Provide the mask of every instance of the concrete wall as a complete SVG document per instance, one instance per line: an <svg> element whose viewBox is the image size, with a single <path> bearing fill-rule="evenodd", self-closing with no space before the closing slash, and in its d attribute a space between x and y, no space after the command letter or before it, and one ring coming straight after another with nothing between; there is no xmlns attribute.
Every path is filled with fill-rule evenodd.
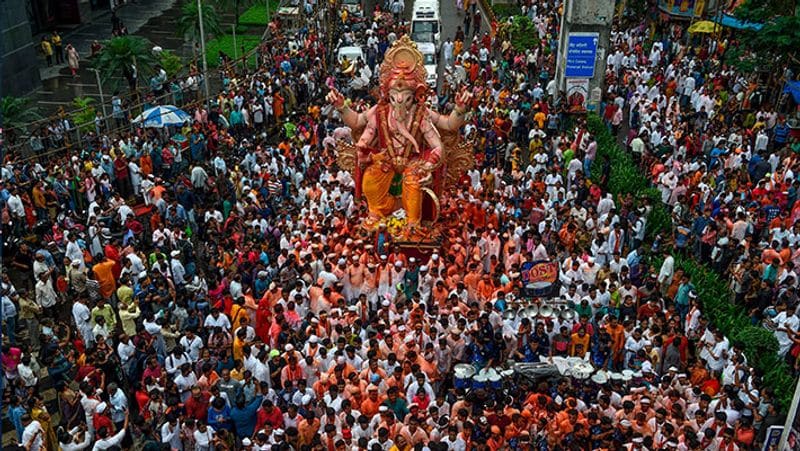
<svg viewBox="0 0 800 451"><path fill-rule="evenodd" d="M589 79L589 95L588 102L590 109L594 107L596 111L599 106L599 100L593 101L591 93L602 93L604 89L604 83L606 63L610 39L611 25L613 19L615 0L566 0L564 12L561 23L556 74L557 84L559 91L566 91L566 80L564 76L564 71L566 64L566 53L569 33L587 32L599 34L599 38L593 78Z"/></svg>
<svg viewBox="0 0 800 451"><path fill-rule="evenodd" d="M0 76L0 96L20 96L30 92L39 86L40 82L38 67L40 63L36 47L33 41L25 4L27 0L0 0L0 65L2 69Z"/></svg>

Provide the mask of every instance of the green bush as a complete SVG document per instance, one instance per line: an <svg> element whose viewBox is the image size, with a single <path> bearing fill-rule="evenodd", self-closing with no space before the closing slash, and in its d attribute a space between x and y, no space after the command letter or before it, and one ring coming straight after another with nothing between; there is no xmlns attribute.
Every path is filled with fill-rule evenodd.
<svg viewBox="0 0 800 451"><path fill-rule="evenodd" d="M651 238L660 233L670 233L672 228L671 215L668 209L661 201L661 192L650 186L649 180L627 152L618 144L616 139L597 115L592 114L587 117L587 124L590 131L596 138L598 145L595 166L591 171L594 182L599 182L601 171L600 166L605 156L611 161L611 172L606 189L614 195L631 193L640 199L648 198L653 208L647 219L647 237Z"/></svg>
<svg viewBox="0 0 800 451"><path fill-rule="evenodd" d="M753 325L742 307L731 303L732 294L725 279L720 278L718 273L690 258L675 256L675 266L681 268L692 277L693 284L697 287L698 297L701 302L703 314L732 341L742 342L749 365L763 373L763 386L772 388L776 395L778 404L784 411L788 410L792 400L796 380L786 362L782 360L778 354L778 343L772 332L759 325Z"/></svg>
<svg viewBox="0 0 800 451"><path fill-rule="evenodd" d="M221 51L233 59L235 54L239 58L243 58L242 51L243 46L245 52L249 52L257 47L260 43L260 36L246 35L236 36L236 51L234 54L234 41L232 35L222 35L206 43L206 52L207 64L211 67L218 67L220 63L219 52ZM248 66L255 66L255 55L251 55L248 59Z"/></svg>
<svg viewBox="0 0 800 451"><path fill-rule="evenodd" d="M520 7L515 4L494 4L491 8L495 15L498 20L503 20L508 17L514 16L521 15L522 11Z"/></svg>
<svg viewBox="0 0 800 451"><path fill-rule="evenodd" d="M93 131L94 129L94 120L96 116L96 110L94 106L96 100L91 97L75 97L72 102L72 106L76 109L70 115L75 126L84 132Z"/></svg>
<svg viewBox="0 0 800 451"><path fill-rule="evenodd" d="M168 78L173 78L180 73L184 66L183 60L179 56L175 55L172 51L168 50L163 50L159 56L159 62L162 67L166 71Z"/></svg>
<svg viewBox="0 0 800 451"><path fill-rule="evenodd" d="M250 26L266 26L267 22L266 19L267 15L265 2L262 2L251 7L239 16L239 24ZM274 16L280 4L280 0L269 0L270 10L270 17Z"/></svg>
<svg viewBox="0 0 800 451"><path fill-rule="evenodd" d="M772 388L776 394L779 407L786 411L791 403L796 381L789 366L777 354L778 344L772 332L758 325L753 325L742 307L731 303L732 294L727 283L718 273L690 258L674 255L676 267L681 268L692 277L692 282L696 286L704 315L732 341L742 341L749 364L763 374L763 386ZM590 131L596 138L598 145L597 156L592 171L594 183L599 181L603 157L608 157L612 166L607 188L614 195L633 194L640 199L648 198L653 208L647 219L647 233L650 238L659 233L672 231L671 215L661 200L660 191L650 186L649 180L632 158L619 144L597 114L590 114L587 118L587 124ZM655 261L656 267L660 267L661 261Z"/></svg>
<svg viewBox="0 0 800 451"><path fill-rule="evenodd" d="M511 45L518 51L524 51L529 49L533 49L539 46L538 32L534 24L527 16L518 15L511 18L512 22L509 28L510 38Z"/></svg>

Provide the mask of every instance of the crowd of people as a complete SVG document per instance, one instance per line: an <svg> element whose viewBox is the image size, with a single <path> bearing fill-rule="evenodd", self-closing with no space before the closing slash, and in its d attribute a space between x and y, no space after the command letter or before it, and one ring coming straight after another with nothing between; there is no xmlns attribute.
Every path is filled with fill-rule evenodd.
<svg viewBox="0 0 800 451"><path fill-rule="evenodd" d="M353 176L337 167L335 146L350 134L323 96L343 82L329 64L333 29L311 8L299 33L277 33L259 51L259 68L246 74L223 64L222 88L207 108L199 103L177 137L143 127L125 135L103 135L67 157L37 161L4 160L0 193L5 256L0 290L3 325L3 416L14 429L15 447L32 451L130 449L219 450L589 450L746 450L758 448L769 426L783 423L775 393L747 363L742 344L728 340L705 315L694 282L675 265L674 252L690 255L730 277L734 300L774 330L782 354L794 365L799 349L795 263L799 242L795 145L785 117L777 114L750 79L719 64L726 42L681 40L682 27L661 25L651 42L646 21L613 32L601 115L611 130L620 135L669 204L676 224L674 235L644 243L650 206L645 200L613 196L605 189L613 167L597 158L597 142L581 117L568 115L554 80L560 4L556 1L532 1L522 8L539 32L539 47L519 51L483 20L478 4L458 1L459 29L443 30L441 56L447 74L430 103L446 112L461 89L472 90L469 120L462 133L475 143L476 164L442 202L443 241L433 253L410 253L383 228L368 233L358 226L366 207L355 200ZM352 75L377 74L382 55L406 28L398 14L376 13L360 31L345 27L341 42L364 42L366 59ZM561 270L549 296L532 297L521 280L524 269L539 261L556 261ZM511 361L549 367L562 358L587 371L561 371L558 376L536 377L515 369ZM480 375L502 375L499 384L457 379L465 367ZM566 313L522 315L520 307L568 306ZM351 105L357 110L375 101L366 90Z"/></svg>

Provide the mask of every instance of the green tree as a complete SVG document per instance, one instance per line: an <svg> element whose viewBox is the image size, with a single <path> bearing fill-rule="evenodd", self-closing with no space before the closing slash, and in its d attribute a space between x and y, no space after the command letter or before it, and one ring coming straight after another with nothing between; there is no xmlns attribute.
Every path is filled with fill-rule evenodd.
<svg viewBox="0 0 800 451"><path fill-rule="evenodd" d="M179 34L189 41L196 42L200 42L200 26L198 12L197 2L192 0L187 0L183 5L181 11L181 15L178 19L177 29ZM222 35L222 30L219 21L217 13L213 5L203 2L202 7L204 33L206 34L206 41L211 36Z"/></svg>
<svg viewBox="0 0 800 451"><path fill-rule="evenodd" d="M163 50L159 57L159 63L166 72L168 77L171 78L175 77L183 68L184 64L182 59L171 51L167 50Z"/></svg>
<svg viewBox="0 0 800 451"><path fill-rule="evenodd" d="M93 59L93 68L99 70L104 83L114 77L123 77L129 80L133 73L132 68L136 66L137 78L141 80L146 75L153 72L153 69L158 62L152 52L153 45L144 37L128 35L116 37L104 42L103 47Z"/></svg>
<svg viewBox="0 0 800 451"><path fill-rule="evenodd" d="M27 130L28 123L29 124L43 119L37 108L30 105L30 99L10 96L0 97L0 123L8 140L12 143L18 137L22 136Z"/></svg>
<svg viewBox="0 0 800 451"><path fill-rule="evenodd" d="M737 31L738 47L731 47L726 53L726 62L744 71L751 71L755 69L766 69L778 67L785 65L800 66L800 59L796 56L800 47L800 18L797 14L798 0L747 0L733 12L737 18L744 21L763 24L763 28L756 30L749 29Z"/></svg>
<svg viewBox="0 0 800 451"><path fill-rule="evenodd" d="M539 44L538 32L535 26L527 16L521 15L512 17L512 22L509 27L510 41L513 47L518 51L524 51L528 49L535 49Z"/></svg>
<svg viewBox="0 0 800 451"><path fill-rule="evenodd" d="M214 0L216 6L219 10L224 11L228 11L233 10L235 14L235 23L239 24L238 22L240 15L240 10L242 7L247 8L253 5L256 2L253 0Z"/></svg>
<svg viewBox="0 0 800 451"><path fill-rule="evenodd" d="M753 22L763 22L778 16L790 16L796 14L797 4L797 0L745 0L734 12L735 16L740 19Z"/></svg>
<svg viewBox="0 0 800 451"><path fill-rule="evenodd" d="M96 116L96 110L93 104L96 103L95 99L91 97L77 97L73 99L72 105L76 109L70 114L73 124L82 131L91 131L94 127L94 120Z"/></svg>

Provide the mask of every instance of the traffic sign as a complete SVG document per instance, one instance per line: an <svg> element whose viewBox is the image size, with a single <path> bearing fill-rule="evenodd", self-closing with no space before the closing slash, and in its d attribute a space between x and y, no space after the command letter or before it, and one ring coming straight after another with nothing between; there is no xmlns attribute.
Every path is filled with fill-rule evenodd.
<svg viewBox="0 0 800 451"><path fill-rule="evenodd" d="M566 55L566 59L565 78L593 78L599 38L599 33L570 33L568 37L568 43Z"/></svg>

